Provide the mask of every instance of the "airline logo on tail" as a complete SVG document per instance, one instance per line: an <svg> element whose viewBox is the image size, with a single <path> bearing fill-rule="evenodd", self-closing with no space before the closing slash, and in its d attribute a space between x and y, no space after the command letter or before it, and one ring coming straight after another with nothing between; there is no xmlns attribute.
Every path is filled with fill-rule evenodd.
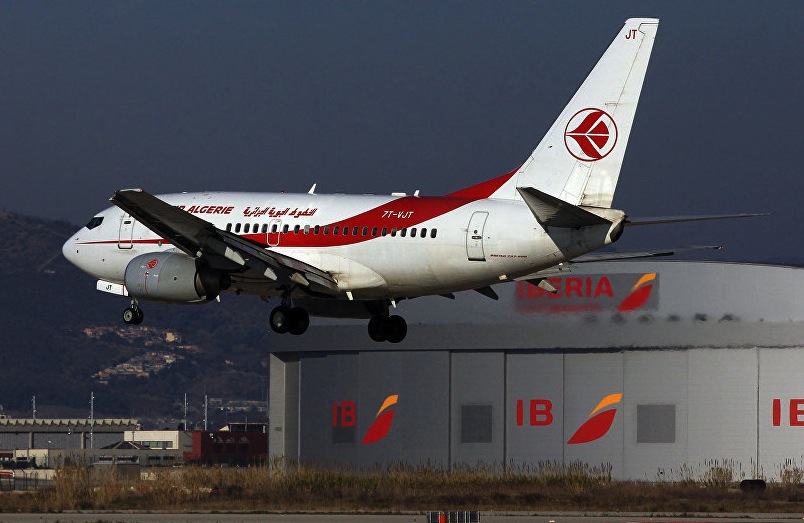
<svg viewBox="0 0 804 523"><path fill-rule="evenodd" d="M566 127L564 135L565 146L570 154L577 159L584 162L593 162L601 159L608 155L615 147L617 140L617 127L612 117L603 110L595 108L587 108L579 111L570 119Z"/></svg>

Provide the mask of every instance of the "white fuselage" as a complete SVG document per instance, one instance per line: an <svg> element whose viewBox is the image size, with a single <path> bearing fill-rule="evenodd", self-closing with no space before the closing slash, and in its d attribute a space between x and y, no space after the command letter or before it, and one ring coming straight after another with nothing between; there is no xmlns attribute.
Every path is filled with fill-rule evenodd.
<svg viewBox="0 0 804 523"><path fill-rule="evenodd" d="M212 224L218 229L231 231L273 250L314 266L330 274L346 298L369 300L443 294L476 288L525 276L598 248L606 242L605 228L561 229L545 231L522 200L478 199L458 197L436 197L217 192L172 194L159 197ZM117 207L110 207L95 216L103 221L91 229L84 227L64 244L65 257L99 280L122 284L127 265L136 256L147 253L175 250L174 246L158 236ZM264 279L246 272L234 277L230 290L267 296L280 294Z"/></svg>

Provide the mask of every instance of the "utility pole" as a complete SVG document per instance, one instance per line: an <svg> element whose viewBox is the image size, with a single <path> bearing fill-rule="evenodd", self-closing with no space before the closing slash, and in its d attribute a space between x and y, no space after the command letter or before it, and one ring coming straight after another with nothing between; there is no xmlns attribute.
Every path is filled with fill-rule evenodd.
<svg viewBox="0 0 804 523"><path fill-rule="evenodd" d="M186 431L188 430L187 423L187 394L185 391L184 396L184 413L183 426L183 430Z"/></svg>
<svg viewBox="0 0 804 523"><path fill-rule="evenodd" d="M206 393L204 396L204 431L207 431L208 413L208 396Z"/></svg>
<svg viewBox="0 0 804 523"><path fill-rule="evenodd" d="M94 433L93 435L94 427L94 391L92 391L90 401L90 449L93 449L93 445Z"/></svg>
<svg viewBox="0 0 804 523"><path fill-rule="evenodd" d="M35 422L36 419L36 398L35 394L32 398L32 417Z"/></svg>

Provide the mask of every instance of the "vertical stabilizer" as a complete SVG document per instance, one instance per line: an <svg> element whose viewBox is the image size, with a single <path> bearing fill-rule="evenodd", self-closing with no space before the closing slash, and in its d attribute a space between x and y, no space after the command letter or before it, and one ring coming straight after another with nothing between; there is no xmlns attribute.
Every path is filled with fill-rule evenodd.
<svg viewBox="0 0 804 523"><path fill-rule="evenodd" d="M610 208L658 26L658 19L629 19L539 144L528 159L508 182L495 193L493 197L518 198L515 187L531 187L577 206Z"/></svg>

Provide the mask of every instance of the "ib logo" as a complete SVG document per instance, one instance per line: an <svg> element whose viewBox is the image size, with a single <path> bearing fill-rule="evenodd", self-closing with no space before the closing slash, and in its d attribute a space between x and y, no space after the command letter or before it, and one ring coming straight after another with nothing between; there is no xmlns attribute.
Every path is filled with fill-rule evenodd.
<svg viewBox="0 0 804 523"><path fill-rule="evenodd" d="M641 308L648 300L652 291L653 283L656 278L656 273L647 273L642 276L632 288L630 294L624 298L616 309L621 312L630 312Z"/></svg>
<svg viewBox="0 0 804 523"><path fill-rule="evenodd" d="M564 138L566 148L571 155L582 162L593 162L601 159L608 155L615 147L618 135L616 125L612 117L604 111L596 108L588 108L580 110L570 119L565 129Z"/></svg>
<svg viewBox="0 0 804 523"><path fill-rule="evenodd" d="M602 410L613 405L619 404L622 398L622 393L607 395L595 408L589 415L589 419L580 426L568 441L568 444L579 444L591 442L601 438L609 431L613 423L617 409L613 408L606 410Z"/></svg>
<svg viewBox="0 0 804 523"><path fill-rule="evenodd" d="M378 411L372 424L367 431L360 444L366 445L377 442L386 437L390 430L393 421L395 410L390 408L398 402L398 395L394 394L387 397ZM357 415L355 402L346 400L348 401L333 402L332 423L332 427L354 427L357 422Z"/></svg>

